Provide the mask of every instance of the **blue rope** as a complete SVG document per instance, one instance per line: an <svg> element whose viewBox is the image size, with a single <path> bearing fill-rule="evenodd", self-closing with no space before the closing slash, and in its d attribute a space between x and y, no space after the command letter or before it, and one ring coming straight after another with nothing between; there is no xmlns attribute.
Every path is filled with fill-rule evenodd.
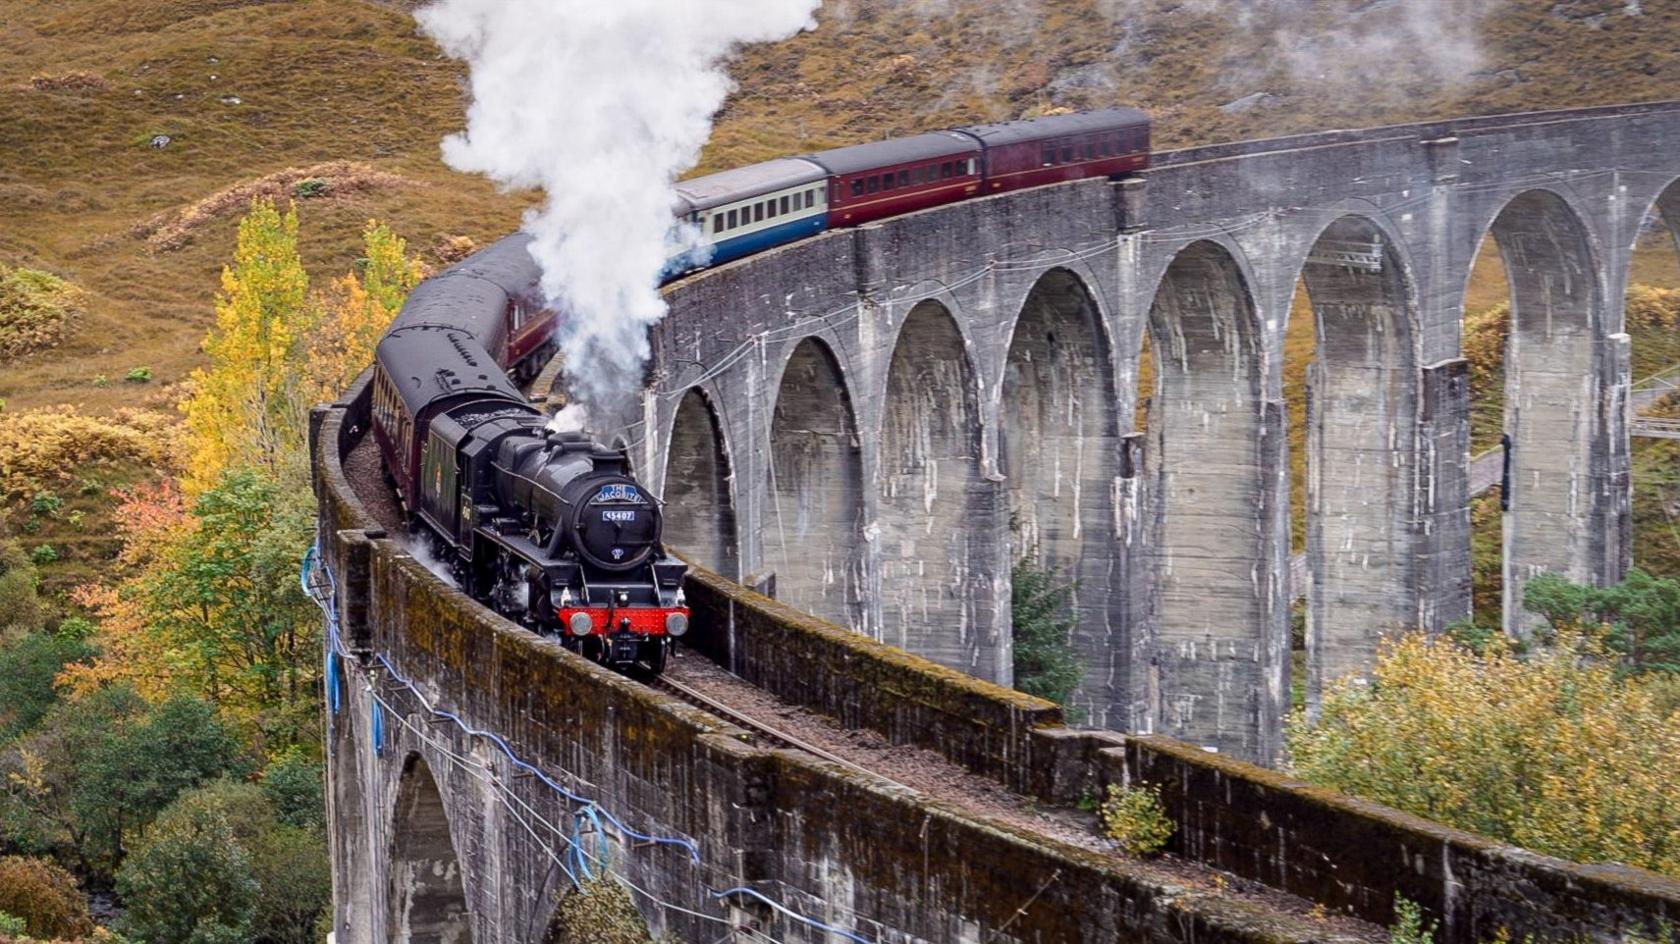
<svg viewBox="0 0 1680 944"><path fill-rule="evenodd" d="M332 715L336 716L340 713L342 706L342 670L339 655L335 652L329 652L326 657L326 673L329 705Z"/></svg>
<svg viewBox="0 0 1680 944"><path fill-rule="evenodd" d="M383 710L380 703L376 700L372 703L372 736L374 749L377 756L383 757L385 750L385 727Z"/></svg>

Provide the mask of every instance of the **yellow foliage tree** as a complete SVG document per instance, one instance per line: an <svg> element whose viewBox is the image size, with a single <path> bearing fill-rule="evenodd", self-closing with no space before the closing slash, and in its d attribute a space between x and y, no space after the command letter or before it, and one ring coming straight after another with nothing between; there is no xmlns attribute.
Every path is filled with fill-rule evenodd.
<svg viewBox="0 0 1680 944"><path fill-rule="evenodd" d="M226 468L257 468L278 479L301 479L305 452L307 393L304 366L314 315L308 302L308 279L297 249L298 221L294 207L282 215L271 200L258 198L240 224L234 262L222 272L222 291L216 302L216 325L202 346L211 364L193 375L193 393L184 406L190 438L188 467L184 483L191 495L205 491Z"/></svg>
<svg viewBox="0 0 1680 944"><path fill-rule="evenodd" d="M1593 636L1572 631L1537 651L1521 656L1497 637L1480 655L1446 638L1412 635L1384 646L1368 685L1349 679L1333 687L1316 722L1297 715L1287 733L1292 766L1305 779L1540 852L1584 862L1615 861L1680 876L1680 805L1674 800L1674 784L1680 783L1680 715L1664 708L1649 683L1619 679L1614 661Z"/></svg>
<svg viewBox="0 0 1680 944"><path fill-rule="evenodd" d="M407 256L406 242L378 221L369 221L364 231L365 254L359 275L353 272L333 281L328 291L317 298L320 314L318 326L311 340L309 362L312 399L323 400L336 396L372 359L375 345L403 304L409 292L427 275L425 265L416 257Z"/></svg>

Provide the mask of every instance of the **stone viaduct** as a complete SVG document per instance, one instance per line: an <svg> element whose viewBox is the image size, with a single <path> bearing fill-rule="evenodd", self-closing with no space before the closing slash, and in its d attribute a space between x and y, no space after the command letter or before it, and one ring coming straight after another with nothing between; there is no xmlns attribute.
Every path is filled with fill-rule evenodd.
<svg viewBox="0 0 1680 944"><path fill-rule="evenodd" d="M1628 359L1621 303L1636 231L1652 208L1680 227L1680 102L1324 133L1166 153L1138 180L1080 182L965 203L824 236L688 278L667 290L672 314L654 330L647 390L615 410L612 428L668 503L667 538L722 575L774 593L773 601L700 571L690 581L695 647L780 696L953 760L1018 792L1065 804L1111 781L1163 783L1178 853L1380 924L1401 892L1442 919L1446 944L1484 940L1496 929L1608 940L1680 916L1680 883L1614 866L1574 867L1306 787L1237 759L1275 759L1289 688L1289 461L1281 373L1290 297L1304 278L1319 324L1308 442L1310 688L1365 665L1384 631L1446 625L1469 612L1469 385L1460 347L1462 297L1482 237L1497 238L1514 297L1506 404L1514 474L1503 544L1507 587L1542 569L1605 582L1621 575L1629 558ZM338 941L538 942L580 862L633 881L642 914L683 939L796 942L1291 941L1335 938L1305 920L1188 887L1176 877L966 817L941 802L792 753L744 744L740 731L590 664L482 609L424 569L378 521L347 475L370 409L365 382L316 415L311 435L322 514L316 589L330 613L328 760ZM1028 552L1075 575L1087 721L1131 734L1063 728L1053 706L988 684L1010 682L1010 565ZM499 305L528 288L531 272L461 297L461 305ZM1507 628L1524 629L1509 592Z"/></svg>
<svg viewBox="0 0 1680 944"><path fill-rule="evenodd" d="M1082 182L963 203L824 236L694 276L668 289L671 313L655 331L651 381L641 403L623 410L621 434L669 504L668 538L706 564L795 606L984 679L1011 683L1010 564L1029 552L1077 579L1078 644L1087 668L1076 704L1096 727L1160 732L1250 759L1273 759L1289 694L1289 604L1305 589L1311 702L1327 680L1368 665L1381 635L1413 627L1440 629L1469 613L1468 381L1460 346L1463 298L1479 245L1491 231L1505 263L1516 312L1506 368L1513 488L1503 533L1507 629L1523 632L1520 583L1543 570L1585 581L1616 581L1629 564L1628 337L1622 332L1622 298L1636 232L1653 206L1680 227L1680 105L1664 103L1335 132L1162 153L1140 180ZM1289 587L1289 454L1282 385L1283 341L1297 279L1304 279L1319 325L1309 421L1308 588ZM1153 377L1153 393L1139 405L1139 370Z"/></svg>

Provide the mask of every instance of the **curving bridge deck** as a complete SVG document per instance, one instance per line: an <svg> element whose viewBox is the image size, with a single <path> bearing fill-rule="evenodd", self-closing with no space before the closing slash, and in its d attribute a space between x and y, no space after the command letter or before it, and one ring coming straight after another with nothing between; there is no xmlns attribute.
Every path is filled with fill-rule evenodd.
<svg viewBox="0 0 1680 944"><path fill-rule="evenodd" d="M1382 922L1398 890L1445 918L1445 940L1471 942L1495 927L1609 935L1680 910L1680 889L1652 876L1575 869L1312 791L1236 760L1275 758L1289 691L1290 522L1282 344L1297 278L1305 278L1321 332L1308 434L1309 701L1329 678L1365 668L1382 633L1443 626L1469 612L1469 502L1482 467L1469 456L1469 382L1460 347L1464 285L1484 234L1498 239L1514 298L1507 394L1514 485L1504 551L1507 588L1546 569L1593 581L1617 580L1628 565L1632 388L1621 307L1633 243L1648 209L1680 225L1680 103L1657 103L1320 134L1172 152L1138 180L1080 182L988 198L831 233L690 277L667 289L672 314L654 330L648 389L608 411L640 474L669 501L668 538L728 577L773 589L784 607L716 582L700 586L720 657L741 673L894 739L938 749L1025 792L1066 801L1104 782L1141 776L1172 785L1182 850ZM696 940L716 922L760 922L784 941L1307 940L1312 929L964 820L926 799L738 743L727 731L492 617L429 575L371 517L341 468L367 404L355 395L318 416L314 457L339 633L330 762L340 940L537 941L577 859L616 858L647 916ZM1010 682L1009 566L1028 551L1078 579L1076 641L1087 668L1076 702L1092 722L1142 737L1066 732L1048 706L972 679ZM483 266L467 304L497 305L536 279L531 266ZM579 824L576 837L542 839L546 824ZM1153 387L1138 407L1146 337ZM1524 631L1516 593L1507 593L1509 629Z"/></svg>

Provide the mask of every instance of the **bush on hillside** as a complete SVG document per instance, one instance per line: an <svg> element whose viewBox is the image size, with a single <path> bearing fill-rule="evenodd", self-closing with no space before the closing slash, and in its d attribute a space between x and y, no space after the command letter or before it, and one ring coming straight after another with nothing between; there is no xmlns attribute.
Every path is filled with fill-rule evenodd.
<svg viewBox="0 0 1680 944"><path fill-rule="evenodd" d="M1680 673L1680 579L1658 578L1637 567L1618 585L1607 587L1576 584L1556 574L1542 574L1524 586L1523 605L1528 610L1546 618L1554 631L1565 632L1578 628L1588 630L1601 629L1606 649L1620 657L1622 671L1631 674L1654 672Z"/></svg>
<svg viewBox="0 0 1680 944"><path fill-rule="evenodd" d="M87 877L109 878L136 837L183 791L226 775L244 773L239 743L209 705L191 698L173 698L153 708L129 686L115 685L57 703L47 711L41 723L0 757L0 778L9 788L0 798L0 841L34 850L49 851Z"/></svg>
<svg viewBox="0 0 1680 944"><path fill-rule="evenodd" d="M25 354L53 347L62 340L66 324L79 309L81 293L69 283L48 273L26 268L9 268L0 264L0 362Z"/></svg>
<svg viewBox="0 0 1680 944"><path fill-rule="evenodd" d="M112 417L91 417L70 406L0 414L0 500L16 499L86 479L94 470L130 462L166 471L176 468L179 455L179 426L170 416L146 411L120 410Z"/></svg>
<svg viewBox="0 0 1680 944"><path fill-rule="evenodd" d="M12 638L39 630L43 624L43 609L38 596L38 572L30 554L14 541L0 537L0 640Z"/></svg>
<svg viewBox="0 0 1680 944"><path fill-rule="evenodd" d="M322 765L309 759L300 749L294 747L284 752L269 765L263 776L262 787L280 821L294 827L319 829L324 827L325 814L324 773Z"/></svg>

